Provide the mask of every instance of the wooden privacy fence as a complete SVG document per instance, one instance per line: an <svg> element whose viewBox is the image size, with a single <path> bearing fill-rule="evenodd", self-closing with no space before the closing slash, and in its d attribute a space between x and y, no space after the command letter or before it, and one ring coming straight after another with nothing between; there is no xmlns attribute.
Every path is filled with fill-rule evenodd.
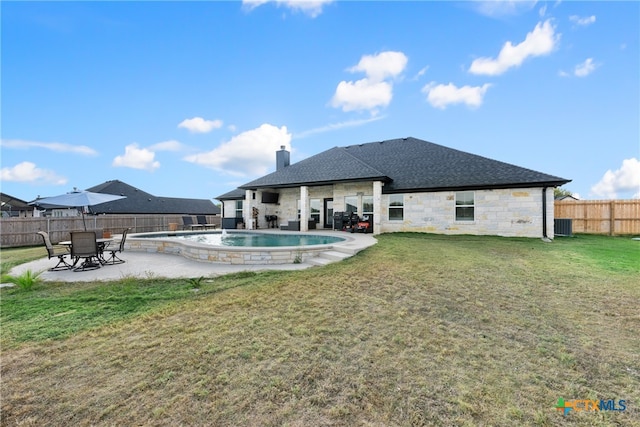
<svg viewBox="0 0 640 427"><path fill-rule="evenodd" d="M603 200L555 201L554 206L554 217L558 219L563 218L572 219L572 233L618 235L640 235L640 199L633 200Z"/></svg>
<svg viewBox="0 0 640 427"><path fill-rule="evenodd" d="M48 232L53 243L70 239L70 231L85 229L82 217L42 217L38 218L26 217L18 218L1 218L0 223L0 248L42 245L42 238L35 233L38 231L44 231ZM131 233L165 231L174 228L173 224L177 224L177 229L182 230L182 215L112 215L85 216L87 230L100 229L116 234L121 234L124 229L131 227ZM220 226L221 218L216 216L205 216L208 222Z"/></svg>

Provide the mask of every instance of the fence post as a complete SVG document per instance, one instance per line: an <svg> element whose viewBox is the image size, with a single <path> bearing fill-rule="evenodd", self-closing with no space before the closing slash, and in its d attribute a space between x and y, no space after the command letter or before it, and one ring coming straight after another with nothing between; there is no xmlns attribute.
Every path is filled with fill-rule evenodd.
<svg viewBox="0 0 640 427"><path fill-rule="evenodd" d="M615 201L611 200L609 205L610 207L610 230L609 235L614 237L615 233Z"/></svg>

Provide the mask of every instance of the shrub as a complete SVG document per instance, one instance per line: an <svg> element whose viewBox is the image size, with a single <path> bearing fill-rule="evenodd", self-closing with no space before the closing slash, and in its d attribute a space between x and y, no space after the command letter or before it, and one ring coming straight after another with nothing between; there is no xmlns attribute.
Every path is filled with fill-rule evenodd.
<svg viewBox="0 0 640 427"><path fill-rule="evenodd" d="M17 276L11 275L4 275L2 278L2 282L7 283L11 283L15 285L20 289L26 291L30 290L36 284L40 282L39 277L40 273L34 273L30 270L26 270L23 274Z"/></svg>

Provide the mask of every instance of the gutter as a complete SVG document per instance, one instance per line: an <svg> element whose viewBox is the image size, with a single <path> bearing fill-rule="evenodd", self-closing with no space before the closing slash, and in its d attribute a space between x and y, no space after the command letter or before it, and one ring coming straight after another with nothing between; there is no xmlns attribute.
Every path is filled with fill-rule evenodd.
<svg viewBox="0 0 640 427"><path fill-rule="evenodd" d="M543 234L542 240L548 242L552 241L548 238L547 233L547 203L546 199L547 187L543 187L542 190L542 225L543 231L542 236Z"/></svg>

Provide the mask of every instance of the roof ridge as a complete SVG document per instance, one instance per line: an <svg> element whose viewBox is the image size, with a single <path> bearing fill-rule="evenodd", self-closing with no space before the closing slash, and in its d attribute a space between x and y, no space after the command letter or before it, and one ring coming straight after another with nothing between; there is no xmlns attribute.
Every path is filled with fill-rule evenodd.
<svg viewBox="0 0 640 427"><path fill-rule="evenodd" d="M348 153L347 146L344 147L336 147L360 163L366 166L380 175L388 178L391 179L390 177L376 168L372 166L363 160L359 158L353 154L349 152ZM373 144L376 142L373 142L369 144Z"/></svg>

